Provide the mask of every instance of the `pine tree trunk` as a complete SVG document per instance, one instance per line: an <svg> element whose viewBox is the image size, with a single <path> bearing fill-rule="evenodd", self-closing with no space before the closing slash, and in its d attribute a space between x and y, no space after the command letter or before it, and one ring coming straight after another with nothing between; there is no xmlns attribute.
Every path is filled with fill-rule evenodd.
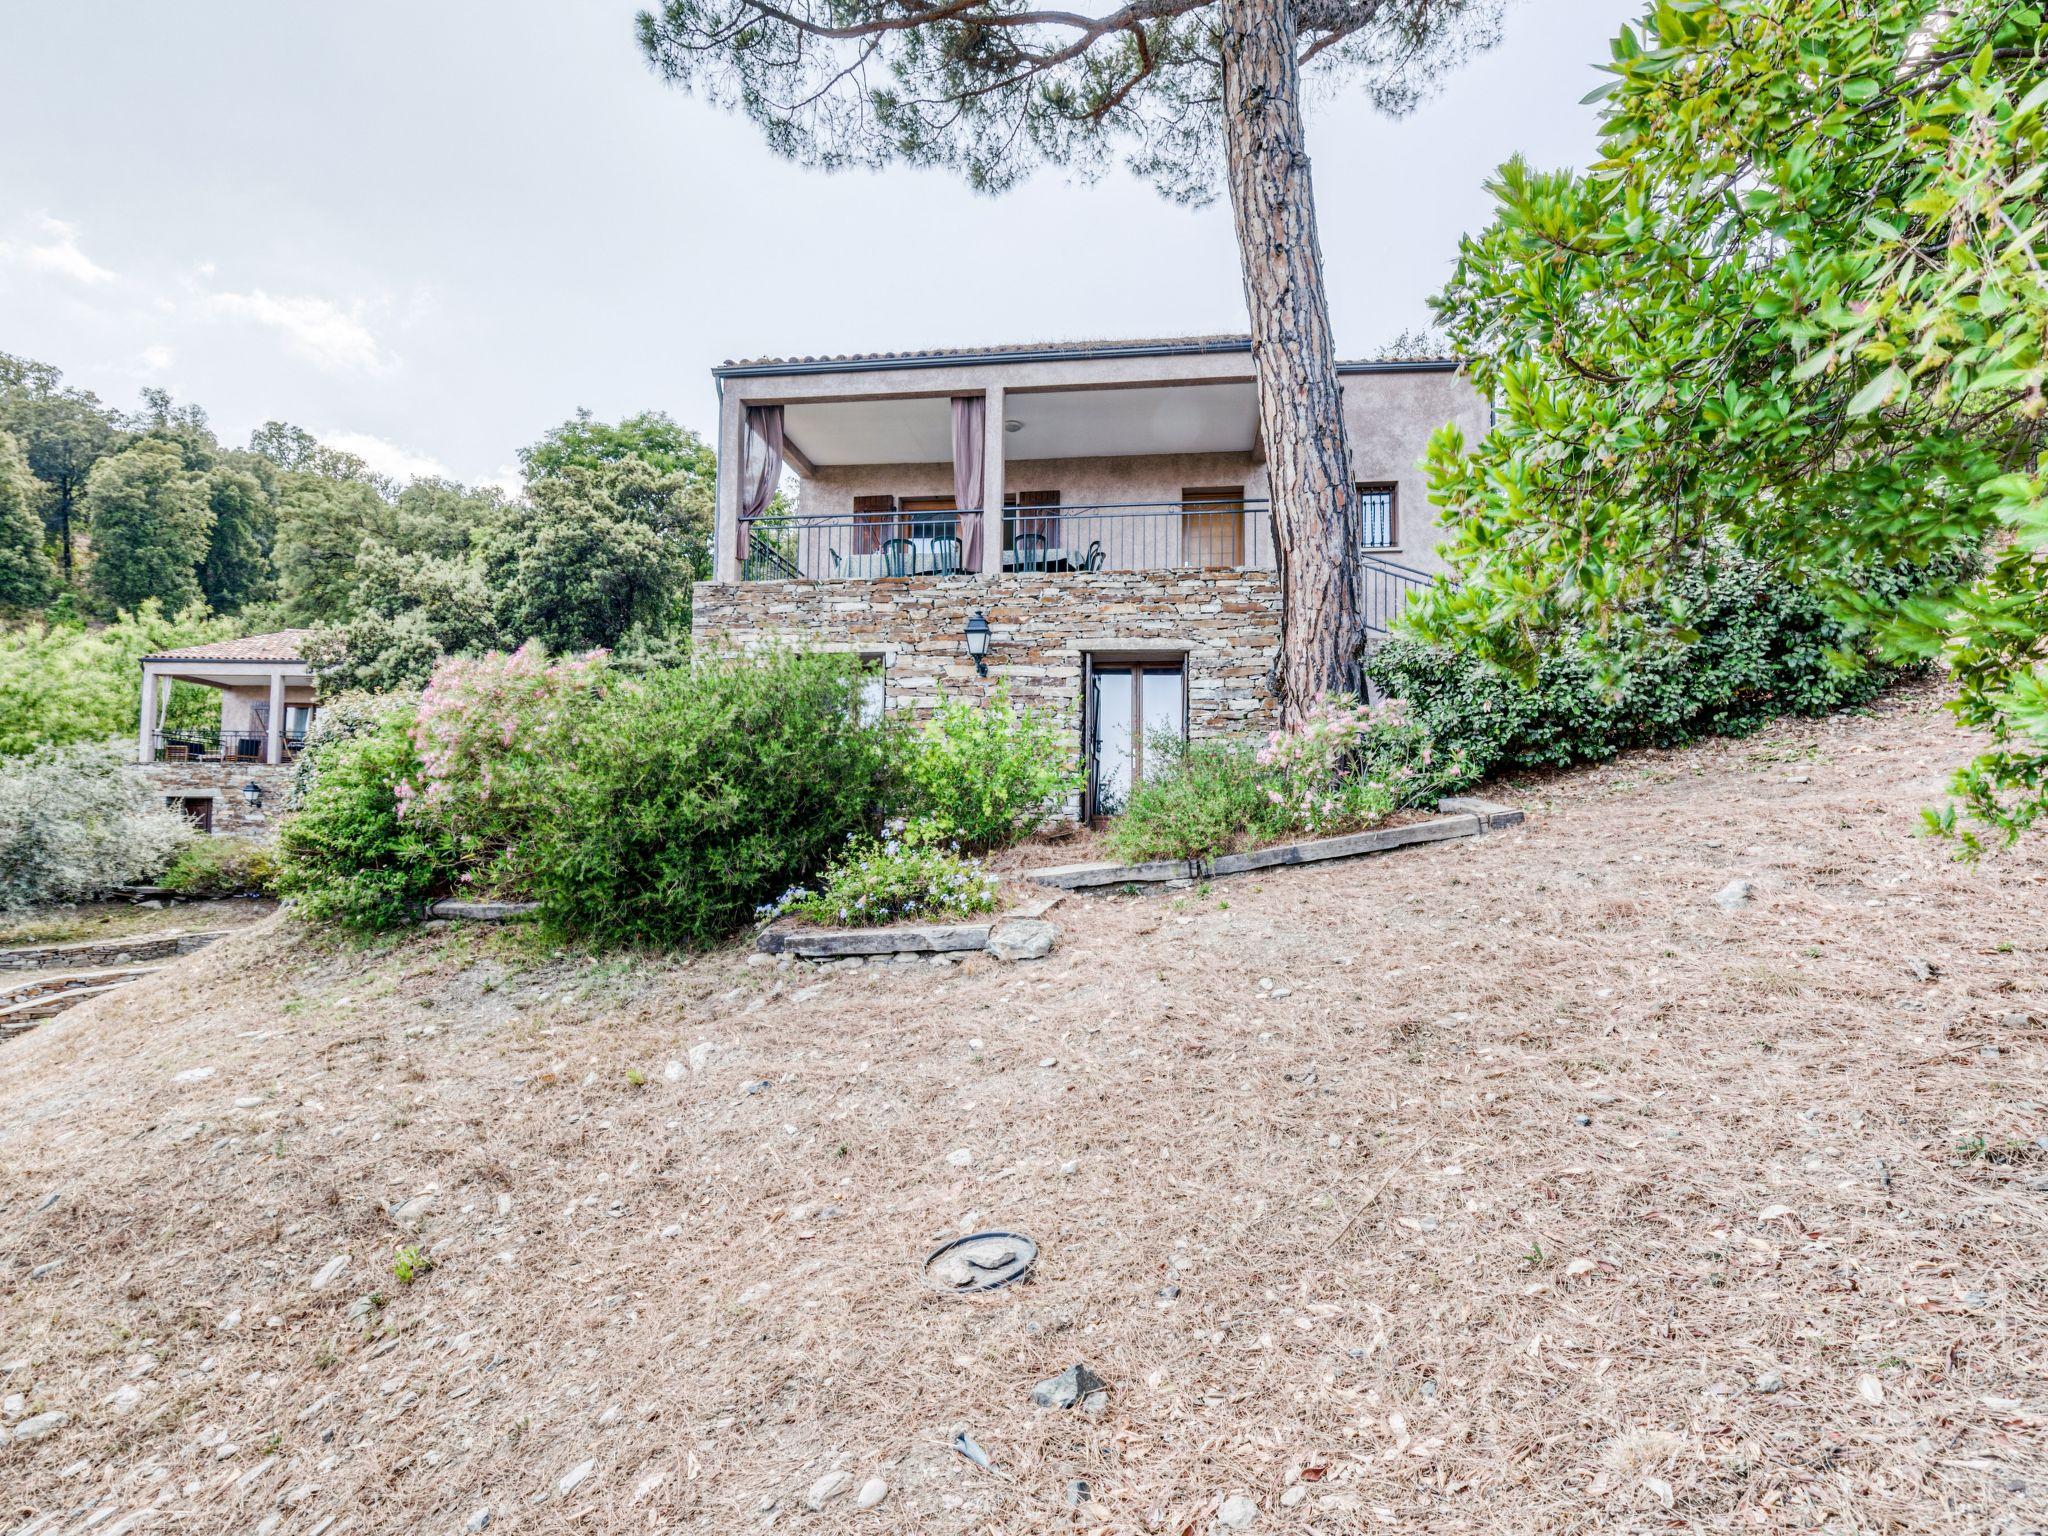
<svg viewBox="0 0 2048 1536"><path fill-rule="evenodd" d="M1284 724L1297 724L1325 693L1361 693L1355 557L1348 534L1358 521L1300 111L1296 20L1292 0L1222 0L1223 111L1226 170L1249 313L1281 599L1280 652L1273 672Z"/></svg>

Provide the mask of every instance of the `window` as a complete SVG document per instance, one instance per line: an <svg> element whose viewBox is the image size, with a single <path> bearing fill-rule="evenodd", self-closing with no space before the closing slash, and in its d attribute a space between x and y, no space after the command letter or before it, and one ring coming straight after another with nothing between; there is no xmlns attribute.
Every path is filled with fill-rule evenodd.
<svg viewBox="0 0 2048 1536"><path fill-rule="evenodd" d="M1397 485L1392 482L1360 482L1357 487L1361 505L1362 527L1361 547L1368 549L1388 549L1398 546L1398 530L1396 516Z"/></svg>
<svg viewBox="0 0 2048 1536"><path fill-rule="evenodd" d="M1185 657L1178 656L1090 656L1083 678L1087 704L1085 720L1088 777L1086 814L1092 817L1120 814L1133 787L1153 769L1163 738L1186 739Z"/></svg>
<svg viewBox="0 0 2048 1536"><path fill-rule="evenodd" d="M1241 567L1244 563L1245 536L1244 493L1243 486L1186 488L1182 493L1180 568Z"/></svg>
<svg viewBox="0 0 2048 1536"><path fill-rule="evenodd" d="M202 834L210 834L213 829L214 800L210 797L174 797L166 797L166 807L179 811L193 828Z"/></svg>
<svg viewBox="0 0 2048 1536"><path fill-rule="evenodd" d="M918 540L956 537L958 533L958 517L954 498L950 496L902 497L899 504L902 516L898 536Z"/></svg>
<svg viewBox="0 0 2048 1536"><path fill-rule="evenodd" d="M887 706L886 687L886 657L880 654L863 654L860 658L861 678L857 706L857 718L863 726L872 726L879 724L885 715Z"/></svg>
<svg viewBox="0 0 2048 1536"><path fill-rule="evenodd" d="M287 704L284 714L284 733L288 740L303 741L310 727L314 707L310 704Z"/></svg>

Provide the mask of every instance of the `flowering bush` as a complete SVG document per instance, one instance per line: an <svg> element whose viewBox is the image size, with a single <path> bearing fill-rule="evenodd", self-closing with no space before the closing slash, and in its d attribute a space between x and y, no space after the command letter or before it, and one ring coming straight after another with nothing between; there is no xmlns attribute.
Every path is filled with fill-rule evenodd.
<svg viewBox="0 0 2048 1536"><path fill-rule="evenodd" d="M411 734L420 763L417 777L394 786L400 816L428 820L445 833L454 853L457 883L472 890L524 895L530 878L519 849L531 830L556 802L560 778L592 744L587 734L594 704L605 696L609 671L602 651L553 662L530 641L512 653L443 660L421 695Z"/></svg>
<svg viewBox="0 0 2048 1536"><path fill-rule="evenodd" d="M1257 759L1274 776L1266 792L1297 830L1314 832L1379 820L1391 809L1433 803L1441 794L1471 779L1459 752L1440 757L1431 735L1410 719L1405 704L1397 699L1375 707L1347 696L1333 696L1316 705L1298 729L1272 732Z"/></svg>
<svg viewBox="0 0 2048 1536"><path fill-rule="evenodd" d="M898 742L896 755L906 842L979 850L1003 847L1030 835L1080 789L1077 737L1051 713L1013 704L1005 684L998 684L984 701L952 698Z"/></svg>
<svg viewBox="0 0 2048 1536"><path fill-rule="evenodd" d="M152 881L194 833L181 816L167 809L125 765L125 755L112 745L81 744L48 748L0 763L0 910L16 910L47 903L88 899L116 885Z"/></svg>
<svg viewBox="0 0 2048 1536"><path fill-rule="evenodd" d="M998 883L979 863L947 850L888 839L881 842L860 838L850 840L845 852L822 872L816 891L794 887L774 903L758 908L757 915L767 920L787 913L826 925L868 926L910 918L963 916L995 909Z"/></svg>

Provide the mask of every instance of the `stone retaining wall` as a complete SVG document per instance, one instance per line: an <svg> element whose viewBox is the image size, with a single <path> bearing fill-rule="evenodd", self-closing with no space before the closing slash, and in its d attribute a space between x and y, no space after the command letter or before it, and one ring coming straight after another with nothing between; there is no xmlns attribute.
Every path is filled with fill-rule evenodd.
<svg viewBox="0 0 2048 1536"><path fill-rule="evenodd" d="M84 970L150 960L165 960L194 952L220 937L220 932L169 932L137 934L130 937L0 949L0 971L50 969Z"/></svg>
<svg viewBox="0 0 2048 1536"><path fill-rule="evenodd" d="M997 679L1007 679L1016 699L1077 716L1084 653L1149 652L1186 655L1189 729L1195 737L1270 731L1276 718L1267 678L1278 637L1279 590L1272 571L1215 570L867 580L700 583L695 587L693 637L700 643L722 638L747 649L778 641L883 657L887 707L923 714L948 694L980 698ZM993 632L987 658L989 679L978 678L961 640L968 616L983 611Z"/></svg>
<svg viewBox="0 0 2048 1536"><path fill-rule="evenodd" d="M289 765L206 762L158 762L140 765L135 769L168 803L199 798L212 801L212 833L265 841L274 836L286 802L293 770ZM243 796L243 787L253 781L263 790L261 808L251 812Z"/></svg>

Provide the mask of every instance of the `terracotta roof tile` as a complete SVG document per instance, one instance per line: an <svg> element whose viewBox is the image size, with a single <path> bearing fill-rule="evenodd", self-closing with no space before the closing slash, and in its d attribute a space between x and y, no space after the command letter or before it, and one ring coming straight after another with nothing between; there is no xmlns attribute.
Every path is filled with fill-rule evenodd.
<svg viewBox="0 0 2048 1536"><path fill-rule="evenodd" d="M173 649L145 657L149 661L232 661L303 662L304 642L310 630L298 628Z"/></svg>

